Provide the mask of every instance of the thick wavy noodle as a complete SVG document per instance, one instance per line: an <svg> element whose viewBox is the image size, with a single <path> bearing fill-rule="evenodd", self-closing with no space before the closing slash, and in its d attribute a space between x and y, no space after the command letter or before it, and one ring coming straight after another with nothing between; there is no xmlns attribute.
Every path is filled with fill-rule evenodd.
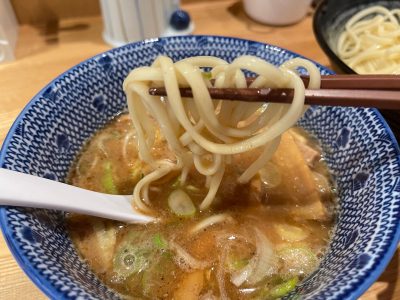
<svg viewBox="0 0 400 300"><path fill-rule="evenodd" d="M361 11L348 20L345 26L345 29L340 36L337 45L337 52L340 58L354 70L358 73L363 74L400 74L400 9L389 10L381 6L373 6Z"/></svg>
<svg viewBox="0 0 400 300"><path fill-rule="evenodd" d="M172 172L181 171L181 181L185 181L190 168L194 167L198 172L206 177L207 194L200 205L200 210L205 210L212 204L224 175L225 166L233 161L233 156L258 148L260 154L237 179L241 183L246 183L263 167L272 156L279 144L281 134L294 125L304 112L304 101L305 87L297 72L298 67L306 68L310 76L309 88L318 89L320 84L320 73L315 65L306 60L298 58L290 60L277 67L259 58L251 56L240 56L230 63L218 58L205 56L191 57L174 63L169 57L159 56L150 67L141 67L133 70L124 82L124 89L127 96L129 110L136 132L135 138L140 158L151 166L153 171L140 180L134 188L133 204L144 212L151 213L151 203L148 197L150 184ZM249 87L282 87L295 89L292 104L247 103L236 101L222 101L212 100L207 87L234 87L241 88L247 86L244 70L251 71L259 76ZM156 130L155 126L159 126L161 132L177 160L166 159L156 160L150 152L154 142ZM165 86L168 96L162 98L150 95L148 89L155 86ZM179 87L190 87L193 92L193 99L181 98ZM204 72L203 67L210 68L211 72Z"/></svg>

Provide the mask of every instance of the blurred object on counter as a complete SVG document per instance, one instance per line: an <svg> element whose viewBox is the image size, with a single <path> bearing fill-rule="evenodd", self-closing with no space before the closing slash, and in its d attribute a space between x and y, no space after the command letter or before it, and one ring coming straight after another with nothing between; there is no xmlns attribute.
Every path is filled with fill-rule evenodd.
<svg viewBox="0 0 400 300"><path fill-rule="evenodd" d="M18 32L18 24L12 7L9 0L0 0L0 63L7 61L14 60L14 49L16 44Z"/></svg>
<svg viewBox="0 0 400 300"><path fill-rule="evenodd" d="M52 24L61 20L85 17L95 17L100 15L100 9L99 0L22 0L10 0L11 3L14 9L15 14L20 25L27 24L39 25Z"/></svg>
<svg viewBox="0 0 400 300"><path fill-rule="evenodd" d="M188 34L192 32L194 27L187 13L179 9L180 5L180 0L100 0L100 4L102 13L104 26L103 37L106 42L111 45L117 47L135 41L163 36L180 35Z"/></svg>
<svg viewBox="0 0 400 300"><path fill-rule="evenodd" d="M302 20L306 15L308 11L311 4L312 0L243 0L244 4L244 8L247 14L252 18L257 21L271 25L288 25L296 23Z"/></svg>
<svg viewBox="0 0 400 300"><path fill-rule="evenodd" d="M312 7L314 8L318 6L322 1L325 1L323 0L313 0L312 3Z"/></svg>

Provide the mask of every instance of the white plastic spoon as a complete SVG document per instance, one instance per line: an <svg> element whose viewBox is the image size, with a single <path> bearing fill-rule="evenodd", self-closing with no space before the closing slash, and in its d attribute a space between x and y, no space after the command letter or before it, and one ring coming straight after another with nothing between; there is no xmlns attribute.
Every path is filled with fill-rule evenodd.
<svg viewBox="0 0 400 300"><path fill-rule="evenodd" d="M155 218L144 215L139 212L134 210L130 202L132 196L120 195L113 195L95 192L43 178L18 172L0 168L0 205L18 206L51 209L77 213L121 221L129 223L146 223L155 221Z"/></svg>

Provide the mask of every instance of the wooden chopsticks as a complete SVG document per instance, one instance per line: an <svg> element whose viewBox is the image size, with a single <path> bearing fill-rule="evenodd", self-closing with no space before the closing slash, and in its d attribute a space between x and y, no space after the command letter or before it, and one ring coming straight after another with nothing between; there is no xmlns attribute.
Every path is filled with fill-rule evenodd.
<svg viewBox="0 0 400 300"><path fill-rule="evenodd" d="M383 109L400 109L400 75L329 75L321 77L321 89L316 90L306 89L305 94L305 104L311 105L334 106L373 107ZM256 102L291 103L293 96L293 89L251 88L208 88L212 99L217 99ZM164 87L148 89L151 95L166 96L166 91ZM182 97L193 97L191 88L181 88L180 90ZM302 79L307 84L309 78L303 75ZM249 84L254 78L247 78Z"/></svg>
<svg viewBox="0 0 400 300"><path fill-rule="evenodd" d="M400 75L321 75L321 89L350 89L385 90L400 90ZM303 82L307 85L309 80L308 76L301 76Z"/></svg>

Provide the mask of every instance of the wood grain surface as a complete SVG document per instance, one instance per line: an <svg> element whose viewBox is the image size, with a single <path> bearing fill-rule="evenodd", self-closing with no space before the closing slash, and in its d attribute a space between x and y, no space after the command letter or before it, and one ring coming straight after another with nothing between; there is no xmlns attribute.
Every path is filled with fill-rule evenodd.
<svg viewBox="0 0 400 300"><path fill-rule="evenodd" d="M1 145L12 123L23 108L32 97L52 79L69 68L85 59L111 48L101 39L102 23L100 17L87 17L62 20L58 23L50 23L39 26L21 25L16 52L17 59L12 62L0 64L0 145ZM182 5L190 14L195 23L195 34L204 34L228 35L270 43L292 50L317 61L329 67L329 61L317 44L312 32L312 18L310 14L302 22L288 27L271 27L260 24L249 19L243 11L241 1L235 0L208 0L201 1L183 0ZM11 299L47 299L44 295L28 278L19 267L11 255L1 234L0 235L0 300ZM387 269L361 298L365 300L377 299L381 300L400 299L400 254L398 249L395 255Z"/></svg>

